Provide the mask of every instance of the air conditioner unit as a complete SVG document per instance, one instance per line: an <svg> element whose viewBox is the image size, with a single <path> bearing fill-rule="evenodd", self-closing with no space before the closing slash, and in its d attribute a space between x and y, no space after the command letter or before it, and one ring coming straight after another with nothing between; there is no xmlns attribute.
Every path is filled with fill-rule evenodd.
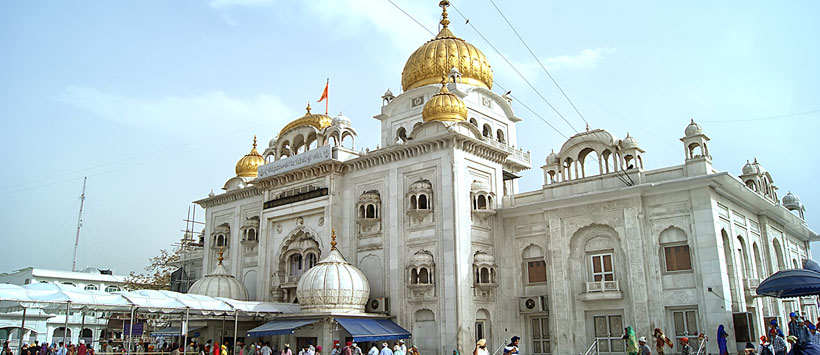
<svg viewBox="0 0 820 355"><path fill-rule="evenodd" d="M519 309L520 313L541 313L548 312L548 304L546 296L529 296L527 297L523 297L519 299Z"/></svg>
<svg viewBox="0 0 820 355"><path fill-rule="evenodd" d="M388 298L372 298L367 301L366 308L366 312L371 313L389 313L389 307Z"/></svg>

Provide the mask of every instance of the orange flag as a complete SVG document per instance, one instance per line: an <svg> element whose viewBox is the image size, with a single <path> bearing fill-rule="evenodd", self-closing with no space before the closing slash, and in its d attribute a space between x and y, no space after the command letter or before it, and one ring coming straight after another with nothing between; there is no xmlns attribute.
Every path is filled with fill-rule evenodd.
<svg viewBox="0 0 820 355"><path fill-rule="evenodd" d="M326 109L325 113L327 116L328 112L328 96L329 78L326 83L326 85L320 99L316 102L320 102L324 100L326 103Z"/></svg>

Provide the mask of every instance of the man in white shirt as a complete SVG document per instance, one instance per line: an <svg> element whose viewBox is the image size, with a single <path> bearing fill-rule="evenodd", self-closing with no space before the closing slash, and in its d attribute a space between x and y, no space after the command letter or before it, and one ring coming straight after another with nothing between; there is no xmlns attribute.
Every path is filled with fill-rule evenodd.
<svg viewBox="0 0 820 355"><path fill-rule="evenodd" d="M379 355L379 350L375 343L373 343L372 347L369 351L367 355Z"/></svg>
<svg viewBox="0 0 820 355"><path fill-rule="evenodd" d="M382 343L382 348L380 352L380 355L394 355L392 350L389 348L388 343L384 342L386 343Z"/></svg>
<svg viewBox="0 0 820 355"><path fill-rule="evenodd" d="M404 340L399 340L399 345L403 354L407 354L407 348Z"/></svg>
<svg viewBox="0 0 820 355"><path fill-rule="evenodd" d="M261 350L261 354L264 355L270 355L272 354L272 350L269 345L269 342L266 342L262 348Z"/></svg>

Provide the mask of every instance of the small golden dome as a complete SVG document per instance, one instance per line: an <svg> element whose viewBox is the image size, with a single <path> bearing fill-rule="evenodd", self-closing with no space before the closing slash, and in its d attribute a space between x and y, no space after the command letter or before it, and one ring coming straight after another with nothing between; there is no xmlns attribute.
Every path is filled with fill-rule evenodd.
<svg viewBox="0 0 820 355"><path fill-rule="evenodd" d="M402 86L404 91L439 82L441 76L446 76L454 66L462 74L461 81L463 83L492 89L493 76L491 67L485 56L479 49L454 35L448 28L450 22L447 18L446 7L450 5L448 0L442 0L439 5L443 8L441 24L442 28L436 37L419 47L408 59L402 73Z"/></svg>
<svg viewBox="0 0 820 355"><path fill-rule="evenodd" d="M463 121L467 120L467 109L465 103L446 88L445 80L442 78L442 86L439 92L432 97L424 106L422 112L423 122L433 121Z"/></svg>
<svg viewBox="0 0 820 355"><path fill-rule="evenodd" d="M312 126L319 130L323 129L332 125L332 118L326 115L322 114L313 114L309 111L311 110L310 103L308 103L305 115L291 122L284 127L280 132L279 137L282 137L284 133L293 128L301 126Z"/></svg>
<svg viewBox="0 0 820 355"><path fill-rule="evenodd" d="M240 159L237 163L235 167L235 172L238 177L257 177L258 172L257 171L258 167L266 163L264 157L257 152L256 136L254 136L253 147L251 151Z"/></svg>

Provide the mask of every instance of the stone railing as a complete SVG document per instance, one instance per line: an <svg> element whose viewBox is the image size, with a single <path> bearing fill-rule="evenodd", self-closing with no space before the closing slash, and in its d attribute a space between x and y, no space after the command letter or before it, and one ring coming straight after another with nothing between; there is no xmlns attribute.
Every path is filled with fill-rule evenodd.
<svg viewBox="0 0 820 355"><path fill-rule="evenodd" d="M589 293L596 292L616 291L620 291L618 281L594 281L592 282L586 282L585 286L585 292Z"/></svg>

